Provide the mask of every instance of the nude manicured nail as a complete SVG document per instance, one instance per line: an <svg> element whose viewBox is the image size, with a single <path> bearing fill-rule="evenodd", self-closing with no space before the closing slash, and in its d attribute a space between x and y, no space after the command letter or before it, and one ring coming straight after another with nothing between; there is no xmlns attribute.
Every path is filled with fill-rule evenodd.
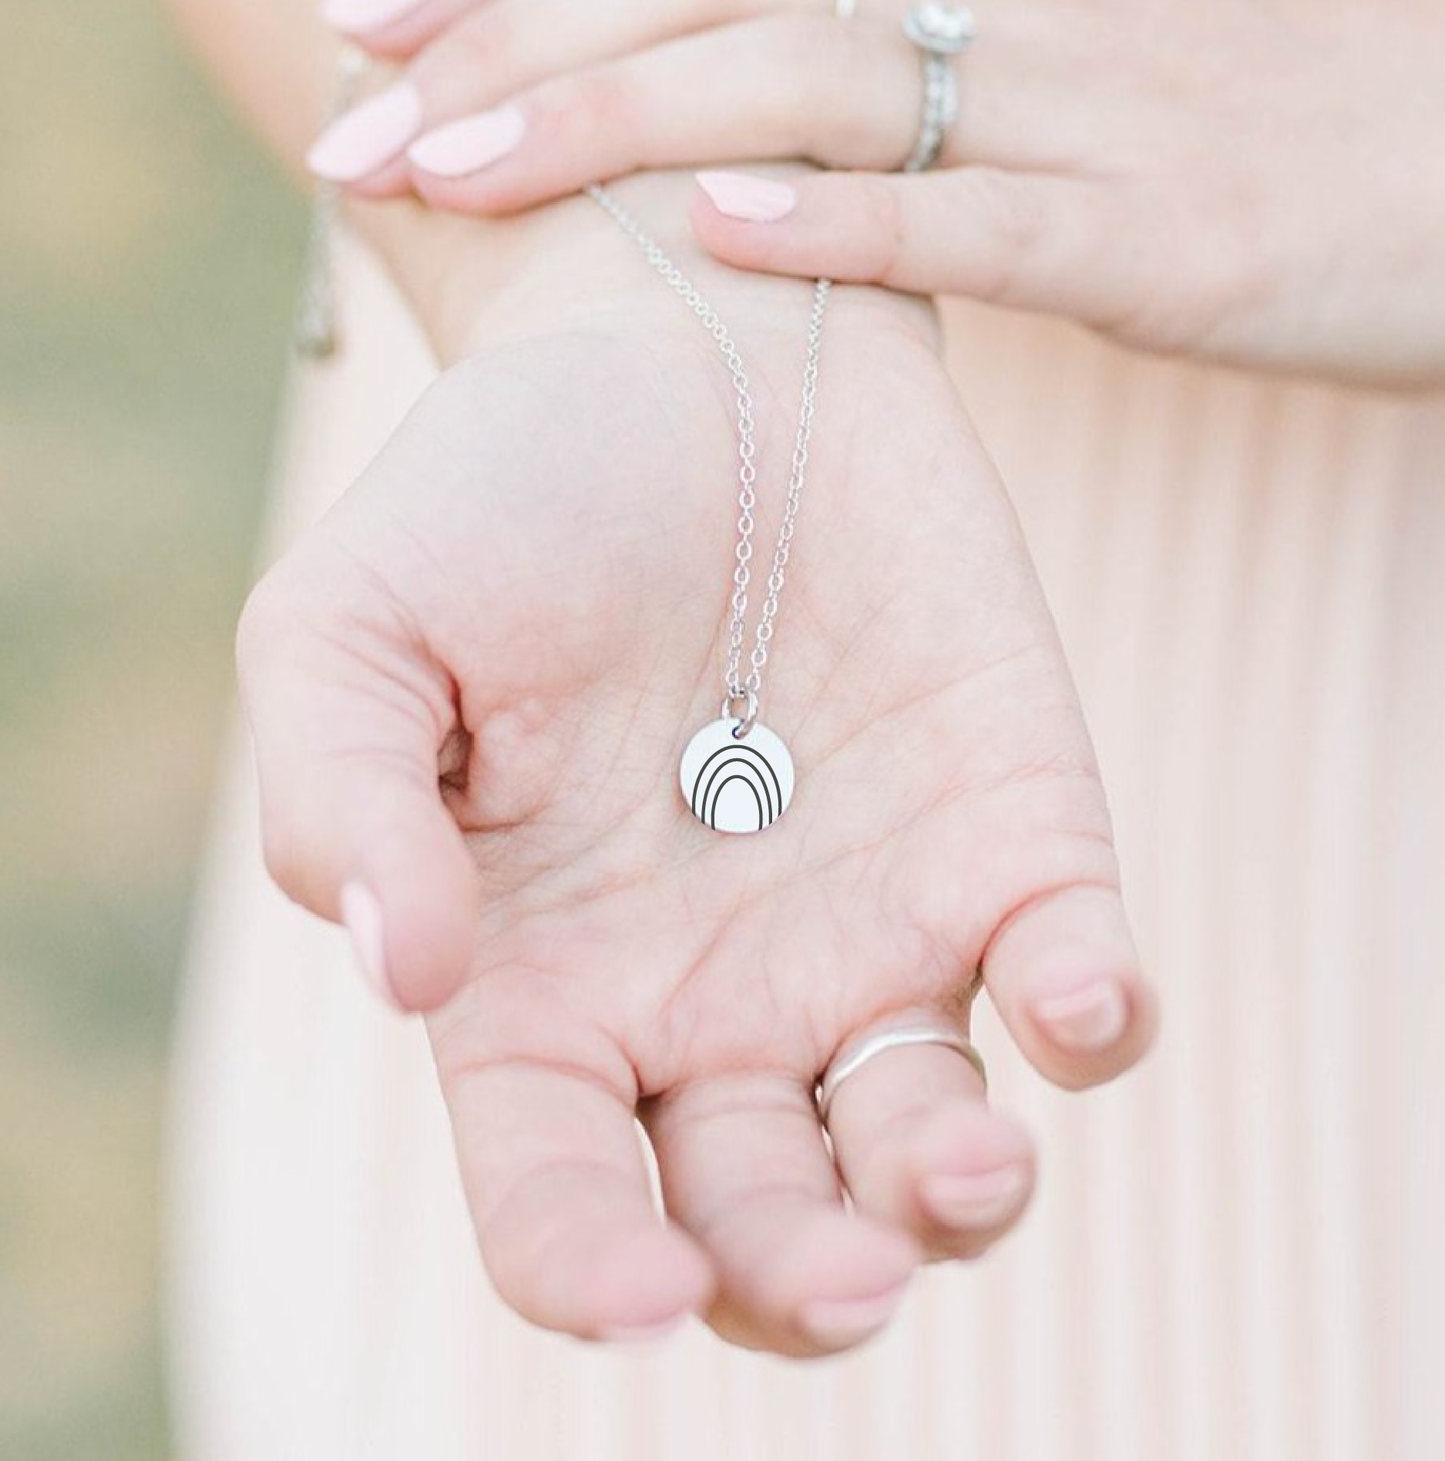
<svg viewBox="0 0 1445 1461"><path fill-rule="evenodd" d="M391 985L387 971L382 911L377 900L368 888L356 881L344 885L340 895L340 908L343 922L350 936L357 961L368 982L385 1003L394 1008L400 1007Z"/></svg>
<svg viewBox="0 0 1445 1461"><path fill-rule="evenodd" d="M362 34L379 29L396 21L419 7L421 0L325 0L321 13L325 23L346 34Z"/></svg>
<svg viewBox="0 0 1445 1461"><path fill-rule="evenodd" d="M357 182L400 156L424 123L421 97L412 85L403 81L381 92L339 118L321 134L306 156L309 170L327 180L340 183Z"/></svg>
<svg viewBox="0 0 1445 1461"><path fill-rule="evenodd" d="M893 1315L907 1286L906 1282L879 1295L864 1299L834 1300L814 1299L804 1305L798 1314L801 1325L816 1341L831 1346L840 1346L856 1342L884 1326Z"/></svg>
<svg viewBox="0 0 1445 1461"><path fill-rule="evenodd" d="M1045 999L1034 1005L1034 1014L1048 1035L1061 1047L1082 1052L1101 1051L1115 1044L1123 1034L1128 1022L1128 1006L1122 990L1113 981L1099 980L1071 993Z"/></svg>
<svg viewBox="0 0 1445 1461"><path fill-rule="evenodd" d="M409 160L422 171L444 178L462 177L486 168L515 149L525 135L525 120L517 106L507 105L443 125L419 138L408 151Z"/></svg>
<svg viewBox="0 0 1445 1461"><path fill-rule="evenodd" d="M796 191L789 185L774 180L727 172L708 171L696 173L696 180L707 194L718 211L729 217L750 222L773 222L781 219L793 211L797 201Z"/></svg>
<svg viewBox="0 0 1445 1461"><path fill-rule="evenodd" d="M1014 1165L979 1174L938 1174L924 1179L920 1185L920 1198L932 1217L944 1226L959 1228L989 1228L1002 1222L1019 1207L1028 1187L1028 1174L1024 1168Z"/></svg>

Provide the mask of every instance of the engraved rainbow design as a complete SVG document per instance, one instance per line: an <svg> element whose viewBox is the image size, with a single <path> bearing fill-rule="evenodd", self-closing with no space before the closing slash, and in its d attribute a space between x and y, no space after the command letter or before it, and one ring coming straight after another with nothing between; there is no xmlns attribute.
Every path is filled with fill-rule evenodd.
<svg viewBox="0 0 1445 1461"><path fill-rule="evenodd" d="M691 795L691 806L695 816L716 830L718 809L724 789L738 781L752 794L757 810L757 830L761 830L776 820L783 810L783 790L778 774L763 753L743 740L735 739L732 745L720 747L704 760L695 779Z"/></svg>
<svg viewBox="0 0 1445 1461"><path fill-rule="evenodd" d="M762 724L755 724L744 738L732 734L739 722L725 717L702 728L688 745L680 767L681 791L695 817L712 830L733 834L757 833L774 823L786 809L793 793L794 769L787 746Z"/></svg>

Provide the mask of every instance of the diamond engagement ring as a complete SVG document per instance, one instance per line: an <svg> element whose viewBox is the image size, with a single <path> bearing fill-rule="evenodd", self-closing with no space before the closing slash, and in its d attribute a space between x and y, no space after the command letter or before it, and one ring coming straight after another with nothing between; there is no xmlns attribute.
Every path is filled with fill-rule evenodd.
<svg viewBox="0 0 1445 1461"><path fill-rule="evenodd" d="M958 112L958 80L952 61L977 37L976 19L966 6L934 0L914 6L904 20L904 34L922 53L924 76L924 105L919 137L902 170L909 173L925 171L937 162Z"/></svg>
<svg viewBox="0 0 1445 1461"><path fill-rule="evenodd" d="M864 1031L844 1042L828 1064L814 1090L820 1119L826 1123L835 1094L842 1082L884 1051L903 1046L922 1044L940 1045L957 1051L975 1070L987 1087L987 1073L982 1057L970 1041L949 1024L939 1019L919 1016L902 1018Z"/></svg>

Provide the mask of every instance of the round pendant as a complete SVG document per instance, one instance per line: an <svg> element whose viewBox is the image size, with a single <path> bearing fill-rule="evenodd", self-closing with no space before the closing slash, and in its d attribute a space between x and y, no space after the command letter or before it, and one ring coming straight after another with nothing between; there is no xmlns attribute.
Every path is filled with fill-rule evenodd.
<svg viewBox="0 0 1445 1461"><path fill-rule="evenodd" d="M705 725L689 742L680 761L681 790L696 818L716 831L733 834L755 833L773 824L787 808L794 789L794 766L786 745L775 733L757 721L742 738L733 734L740 721L730 716Z"/></svg>

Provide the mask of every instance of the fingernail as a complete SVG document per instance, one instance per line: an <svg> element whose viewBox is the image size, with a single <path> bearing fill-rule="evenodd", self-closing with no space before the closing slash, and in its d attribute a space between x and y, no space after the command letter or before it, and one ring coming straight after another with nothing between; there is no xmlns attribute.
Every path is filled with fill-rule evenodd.
<svg viewBox="0 0 1445 1461"><path fill-rule="evenodd" d="M940 1174L928 1177L920 1185L920 1197L932 1217L944 1226L960 1228L985 1228L997 1225L1017 1209L1027 1188L1028 1176L1025 1169L1016 1164L985 1173L964 1175Z"/></svg>
<svg viewBox="0 0 1445 1461"><path fill-rule="evenodd" d="M696 174L696 180L707 194L718 211L729 217L751 222L774 222L786 216L796 207L797 197L795 189L783 182L730 172L704 171Z"/></svg>
<svg viewBox="0 0 1445 1461"><path fill-rule="evenodd" d="M907 1285L906 1281L881 1294L867 1299L845 1300L811 1300L800 1309L799 1319L802 1326L815 1340L827 1345L844 1345L855 1342L878 1330L892 1317Z"/></svg>
<svg viewBox="0 0 1445 1461"><path fill-rule="evenodd" d="M1128 1007L1122 990L1113 981L1099 980L1073 992L1040 1001L1034 1007L1035 1016L1051 1038L1062 1047L1083 1052L1101 1051L1116 1043L1123 1034L1128 1021Z"/></svg>
<svg viewBox="0 0 1445 1461"><path fill-rule="evenodd" d="M408 151L409 160L423 171L444 178L461 177L486 168L515 149L525 134L526 126L521 111L512 104L450 122L422 136Z"/></svg>
<svg viewBox="0 0 1445 1461"><path fill-rule="evenodd" d="M420 0L326 0L321 12L324 22L336 29L348 34L362 34L379 29L397 20L418 7Z"/></svg>
<svg viewBox="0 0 1445 1461"><path fill-rule="evenodd" d="M343 922L350 936L358 963L368 982L383 1001L394 1009L400 1008L387 973L382 911L377 900L367 887L357 882L350 882L343 887L340 896L340 906Z"/></svg>
<svg viewBox="0 0 1445 1461"><path fill-rule="evenodd" d="M410 83L401 82L381 92L339 118L324 131L307 154L307 164L312 172L326 180L341 183L354 182L372 173L399 156L424 123L421 96Z"/></svg>
<svg viewBox="0 0 1445 1461"><path fill-rule="evenodd" d="M625 1343L644 1343L656 1341L677 1331L689 1316L687 1311L651 1324L628 1326L608 1326L601 1331L602 1338L610 1342Z"/></svg>

